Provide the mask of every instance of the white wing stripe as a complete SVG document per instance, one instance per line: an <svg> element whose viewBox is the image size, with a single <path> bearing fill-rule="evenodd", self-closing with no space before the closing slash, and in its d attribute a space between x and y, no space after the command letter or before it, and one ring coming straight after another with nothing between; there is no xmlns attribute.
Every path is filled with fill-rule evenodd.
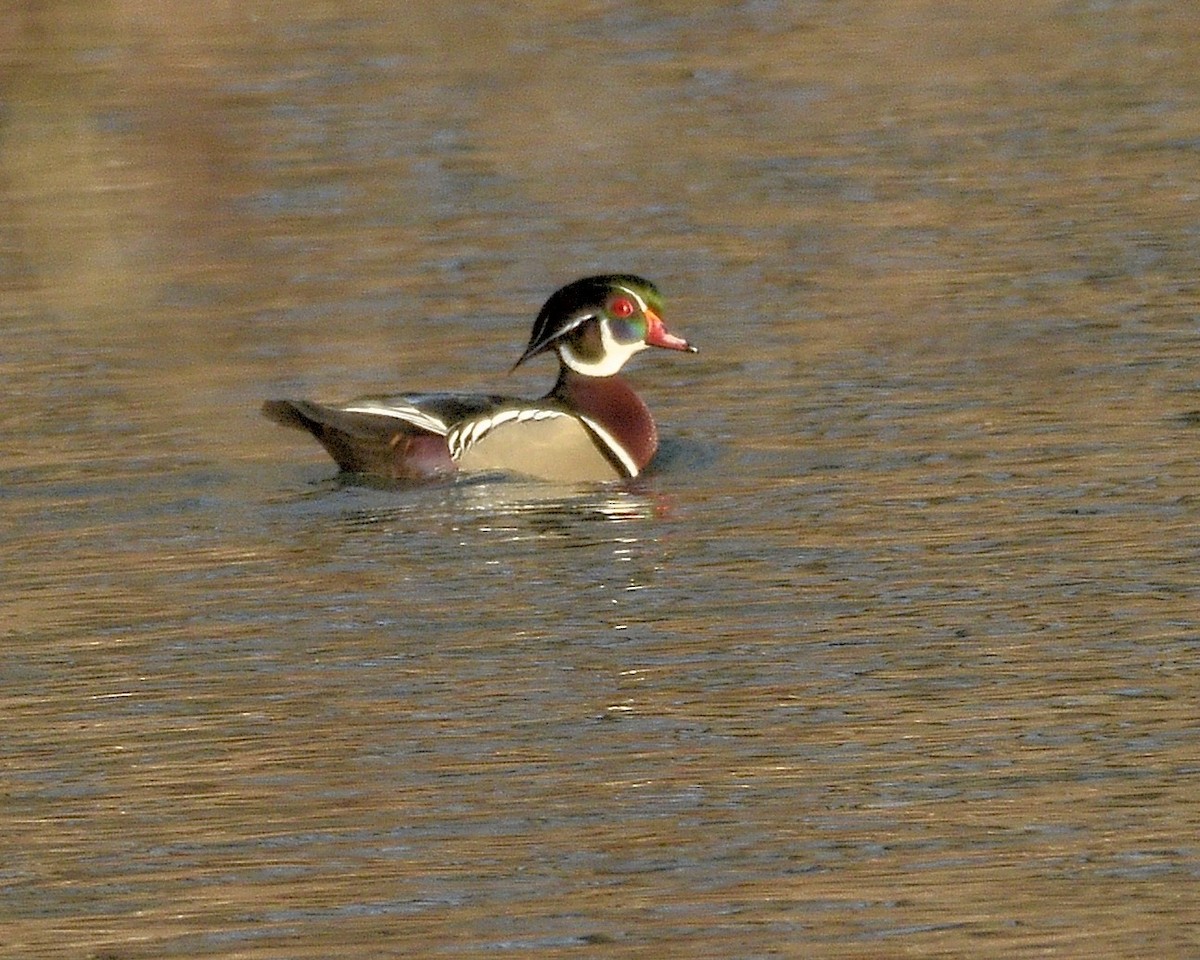
<svg viewBox="0 0 1200 960"><path fill-rule="evenodd" d="M392 406L370 402L361 402L338 408L344 412L353 413L361 413L394 418L441 435L447 434L447 427L443 420L412 406Z"/></svg>

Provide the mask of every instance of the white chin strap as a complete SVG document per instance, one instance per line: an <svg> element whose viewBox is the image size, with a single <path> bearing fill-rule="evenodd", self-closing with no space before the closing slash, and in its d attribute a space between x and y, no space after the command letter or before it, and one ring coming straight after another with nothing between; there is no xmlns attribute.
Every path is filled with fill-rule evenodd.
<svg viewBox="0 0 1200 960"><path fill-rule="evenodd" d="M601 356L594 360L589 360L575 354L568 343L561 343L558 348L561 359L572 370L582 375L594 377L604 377L616 374L634 354L646 348L647 344L641 340L630 343L622 343L613 338L606 319L599 320L602 350Z"/></svg>

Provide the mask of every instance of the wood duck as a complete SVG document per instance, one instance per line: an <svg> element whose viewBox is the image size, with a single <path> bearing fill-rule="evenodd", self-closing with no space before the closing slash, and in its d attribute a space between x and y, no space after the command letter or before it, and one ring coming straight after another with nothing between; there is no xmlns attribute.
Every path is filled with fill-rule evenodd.
<svg viewBox="0 0 1200 960"><path fill-rule="evenodd" d="M264 403L263 414L281 424L310 431L343 470L396 480L424 480L470 471L512 473L557 482L609 481L637 477L653 459L658 446L657 429L648 408L618 373L632 355L649 346L695 353L696 348L664 328L662 296L652 283L635 275L615 274L582 278L554 292L537 315L527 347L511 369L553 348L561 366L555 386L539 400L525 400L492 395L418 394L366 397L333 407L304 400L274 400Z"/></svg>

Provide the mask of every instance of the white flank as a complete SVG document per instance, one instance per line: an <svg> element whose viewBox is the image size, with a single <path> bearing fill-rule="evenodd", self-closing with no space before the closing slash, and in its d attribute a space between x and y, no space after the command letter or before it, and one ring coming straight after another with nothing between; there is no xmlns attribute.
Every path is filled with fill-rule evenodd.
<svg viewBox="0 0 1200 960"><path fill-rule="evenodd" d="M557 410L544 408L513 408L499 411L492 415L479 418L456 426L446 434L451 457L456 460L460 459L469 448L497 427L512 421L521 422L542 420L557 417L569 416L569 414Z"/></svg>
<svg viewBox="0 0 1200 960"><path fill-rule="evenodd" d="M461 459L471 447L498 427L506 423L536 421L561 417L578 418L622 466L627 476L631 478L640 475L638 465L610 432L594 420L588 417L548 408L513 408L499 411L490 416L485 416L456 426L446 434L451 457L456 461Z"/></svg>

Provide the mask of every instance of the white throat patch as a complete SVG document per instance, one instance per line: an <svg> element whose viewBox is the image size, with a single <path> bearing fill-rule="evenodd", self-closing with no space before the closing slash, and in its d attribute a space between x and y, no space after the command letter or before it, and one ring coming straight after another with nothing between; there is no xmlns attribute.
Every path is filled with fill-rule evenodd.
<svg viewBox="0 0 1200 960"><path fill-rule="evenodd" d="M601 317L599 324L602 353L598 359L591 360L578 356L567 343L561 343L558 348L562 360L569 368L582 375L594 377L606 377L616 374L633 355L647 347L646 342L621 343L613 337L608 320Z"/></svg>

